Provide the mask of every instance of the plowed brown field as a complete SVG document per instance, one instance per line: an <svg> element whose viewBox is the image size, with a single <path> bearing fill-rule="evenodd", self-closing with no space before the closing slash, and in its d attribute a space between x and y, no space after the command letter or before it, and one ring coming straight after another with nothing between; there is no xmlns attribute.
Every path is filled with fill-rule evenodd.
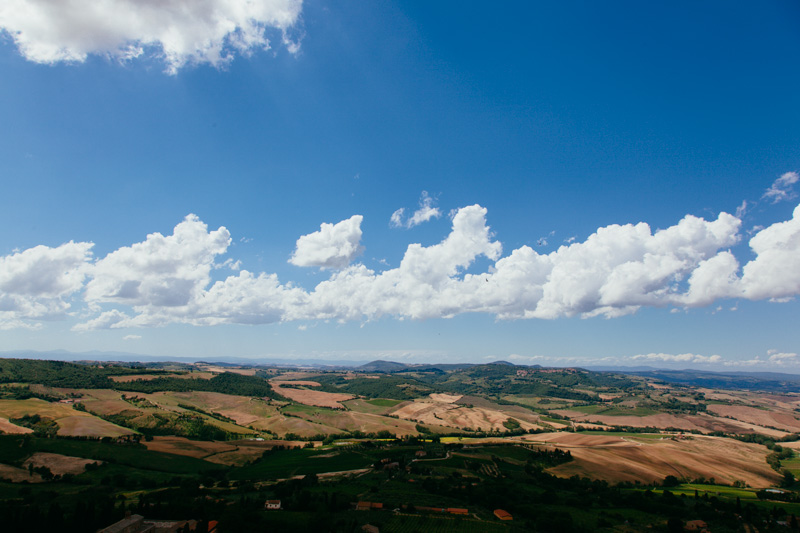
<svg viewBox="0 0 800 533"><path fill-rule="evenodd" d="M515 412L511 414L494 409L479 407L470 407L453 403L438 402L431 400L418 400L401 406L390 413L401 418L418 421L427 424L434 424L460 428L468 428L485 431L507 431L503 424L510 417L517 419L522 429L531 429L540 427L535 423L536 415L532 414L525 416Z"/></svg>
<svg viewBox="0 0 800 533"><path fill-rule="evenodd" d="M543 442L569 451L575 460L547 470L563 478L577 475L614 482L623 481L640 481L644 482L661 481L668 475L673 475L680 479L713 478L717 481L729 484L738 479L754 487L767 487L779 482L779 475L767 465L765 458L768 451L764 446L716 437L698 436L685 440L666 438L659 440L643 439L637 440L635 436L625 437L563 433L524 436L526 441Z"/></svg>
<svg viewBox="0 0 800 533"><path fill-rule="evenodd" d="M647 427L664 429L671 428L687 431L695 430L707 433L718 431L733 433L752 433L756 432L775 437L782 437L788 432L777 430L738 420L723 418L706 414L691 415L662 413L654 415L642 416L618 416L599 414L587 414L571 410L559 410L554 412L572 419L576 424L586 422L616 426Z"/></svg>
<svg viewBox="0 0 800 533"><path fill-rule="evenodd" d="M212 455L225 452L235 451L237 447L226 442L208 441L194 441L183 437L171 436L155 436L152 441L142 441L149 450L193 457L196 458L203 458Z"/></svg>
<svg viewBox="0 0 800 533"><path fill-rule="evenodd" d="M0 479L5 479L17 483L21 482L36 483L41 483L43 480L39 474L35 473L32 474L26 469L19 468L4 464L0 464Z"/></svg>
<svg viewBox="0 0 800 533"><path fill-rule="evenodd" d="M24 434L31 433L34 431L32 429L17 425L10 422L4 418L0 418L0 429L3 433L12 434Z"/></svg>
<svg viewBox="0 0 800 533"><path fill-rule="evenodd" d="M54 453L38 452L35 453L23 463L23 467L27 468L30 463L35 467L47 467L52 473L57 475L72 474L76 475L84 472L86 465L94 463L100 464L103 462L83 458L68 456Z"/></svg>
<svg viewBox="0 0 800 533"><path fill-rule="evenodd" d="M340 402L354 398L353 394L333 393L313 390L289 388L290 387L281 387L272 382L273 390L285 397L295 402L307 405L332 408L337 409L344 409L344 407Z"/></svg>
<svg viewBox="0 0 800 533"><path fill-rule="evenodd" d="M800 421L789 413L785 412L781 412L769 411L753 407L737 405L708 405L707 410L716 414L760 426L772 426L792 432L800 431Z"/></svg>
<svg viewBox="0 0 800 533"><path fill-rule="evenodd" d="M57 419L59 427L58 435L69 436L104 437L118 437L124 435L134 434L135 432L131 430L93 416L69 416Z"/></svg>

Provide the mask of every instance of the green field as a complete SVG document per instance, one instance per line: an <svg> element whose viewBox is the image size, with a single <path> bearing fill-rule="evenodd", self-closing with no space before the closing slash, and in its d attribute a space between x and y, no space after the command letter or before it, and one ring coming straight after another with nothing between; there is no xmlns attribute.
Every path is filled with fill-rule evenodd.
<svg viewBox="0 0 800 533"><path fill-rule="evenodd" d="M796 477L800 478L800 457L793 457L793 458L781 460L781 467L785 468L791 472Z"/></svg>
<svg viewBox="0 0 800 533"><path fill-rule="evenodd" d="M220 471L224 466L190 457L146 450L143 445L114 444L95 440L47 439L32 439L23 437L0 435L0 461L11 464L35 452L47 452L108 462L133 467L137 469L157 471L178 474L191 474L201 472Z"/></svg>
<svg viewBox="0 0 800 533"><path fill-rule="evenodd" d="M349 451L339 451L307 449L297 449L275 452L267 456L257 463L232 470L229 477L233 479L266 480L289 478L293 476L329 472L334 472L364 468L372 464L372 459L362 454Z"/></svg>
<svg viewBox="0 0 800 533"><path fill-rule="evenodd" d="M387 399L380 398L375 399L366 400L366 402L372 405L380 407L393 407L398 404L403 402L401 400Z"/></svg>
<svg viewBox="0 0 800 533"><path fill-rule="evenodd" d="M629 440L658 440L671 437L669 434L653 433L635 433L619 431L608 431L586 430L578 432L581 434L587 434L602 435L622 437Z"/></svg>
<svg viewBox="0 0 800 533"><path fill-rule="evenodd" d="M499 522L479 521L471 517L460 517L448 516L399 514L392 516L383 522L380 530L390 533L414 533L418 532L435 533L487 533L508 531L508 525Z"/></svg>
<svg viewBox="0 0 800 533"><path fill-rule="evenodd" d="M600 404L589 405L571 406L568 409L588 414L602 415L609 416L637 416L641 417L658 414L661 412L654 409L643 407L630 408L615 406L608 406Z"/></svg>
<svg viewBox="0 0 800 533"><path fill-rule="evenodd" d="M539 417L542 422L559 424L564 425L568 425L570 424L569 420L559 419L554 418L547 416L543 415Z"/></svg>
<svg viewBox="0 0 800 533"><path fill-rule="evenodd" d="M515 395L504 395L501 399L505 401L526 406L536 409L568 409L572 403L566 400L541 396Z"/></svg>
<svg viewBox="0 0 800 533"><path fill-rule="evenodd" d="M473 419L429 427L447 437L425 433L429 440L418 438L418 421L385 416L409 400L428 410L482 408L499 411L503 416L531 422L548 409L571 409L590 416L645 416L661 412L679 416L695 413L704 394L684 387L648 387L646 380L573 369L561 370L494 364L404 374L378 371L367 376L338 370L313 372L323 391L349 391L357 397L344 402L345 410L264 399L265 381L229 376L210 380L245 387L254 395L235 395L177 379L107 388L67 389L23 384L30 389L5 389L0 398L0 413L16 417L33 412L42 417L68 421L85 432L89 422L103 421L58 400L80 397L81 406L109 420L158 435L190 433L197 442L180 440L156 449L194 453L195 457L152 451L139 442L143 435L118 439L63 438L40 429L36 436L0 435L0 462L14 467L5 471L16 480L25 477L16 468L32 471L21 484L0 480L0 516L16 532L34 518L47 521L42 530L76 533L105 527L129 511L149 517L168 516L220 521L220 531L358 531L368 522L387 532L605 531L667 531L667 519L704 518L713 532L742 531L742 522L763 531L775 530L769 523L786 517L785 512L800 514L800 503L775 502L766 498L800 499L800 481L789 494L717 485L684 484L669 488L649 485L657 478L631 475L632 481L618 482L572 474L586 470L586 457L571 447L596 441L611 454L619 438L648 446L626 446L624 451L644 454L645 459L678 466L679 455L648 455L649 448L701 448L704 437L688 437L695 442L652 442L672 435L629 431L596 431L580 432L608 437L595 439L573 435L546 446L535 444L535 435L504 436L503 432L477 431ZM764 461L764 439L742 447L742 454L752 452L752 468L768 475L746 479L759 486L778 481ZM249 431L230 422L234 420L294 441L228 442L234 432ZM33 454L45 451L103 462L59 476L72 461ZM225 452L212 456L227 463L223 466L196 458L209 439L225 440ZM421 506L470 509L468 517L420 510ZM343 437L320 448L301 440L319 435ZM429 395L432 391L460 395L459 405L449 405ZM355 511L353 501L381 502L383 510ZM278 513L264 510L265 499L280 499L284 508ZM492 513L500 507L514 515L513 523L500 522ZM783 460L783 466L800 477L799 457ZM571 424L554 414L540 417L541 423ZM14 362L14 369L39 369L40 363ZM312 375L295 368L288 375L300 381ZM80 383L82 367L73 367L73 381ZM614 395L615 401L599 401L598 394ZM742 440L762 439L766 436L735 435ZM339 477L322 474L359 470ZM210 426L227 430L209 435ZM222 448L216 443L203 450Z"/></svg>
<svg viewBox="0 0 800 533"><path fill-rule="evenodd" d="M285 414L300 416L306 415L307 416L312 416L321 412L332 411L334 410L319 407L296 403L292 403L282 408L281 412Z"/></svg>
<svg viewBox="0 0 800 533"><path fill-rule="evenodd" d="M743 501L758 501L756 491L752 489L739 488L720 485L694 484L690 483L664 489L657 488L652 490L659 495L664 490L668 490L677 496L684 495L693 497L696 490L699 496L706 494L713 496L733 498L739 498Z"/></svg>

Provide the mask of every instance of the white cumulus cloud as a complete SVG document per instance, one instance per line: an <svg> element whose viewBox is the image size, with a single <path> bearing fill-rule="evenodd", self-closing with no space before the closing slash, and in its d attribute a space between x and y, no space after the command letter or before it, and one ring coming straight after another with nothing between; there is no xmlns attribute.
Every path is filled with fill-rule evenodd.
<svg viewBox="0 0 800 533"><path fill-rule="evenodd" d="M746 360L730 361L725 362L726 366L762 367L777 366L784 366L797 365L800 361L797 353L789 352L782 352L772 349L767 351L767 357L763 358L758 355L751 359Z"/></svg>
<svg viewBox="0 0 800 533"><path fill-rule="evenodd" d="M772 201L774 203L793 198L797 195L792 191L793 187L800 179L800 175L796 172L786 172L773 182L773 184L764 193L762 197Z"/></svg>
<svg viewBox="0 0 800 533"><path fill-rule="evenodd" d="M194 215L189 215L174 228L173 235L167 236L157 233L149 234L145 241L121 248L109 254L94 265L91 281L87 284L85 294L86 300L92 303L111 302L134 306L175 307L187 305L209 282L215 256L224 253L231 242L230 233L223 227L208 233L207 226Z"/></svg>
<svg viewBox="0 0 800 533"><path fill-rule="evenodd" d="M776 223L760 231L750 239L749 244L756 257L744 266L741 282L743 296L754 300L767 298L782 299L800 294L800 205L793 210L793 218L787 221Z"/></svg>
<svg viewBox="0 0 800 533"><path fill-rule="evenodd" d="M767 351L769 356L768 358L769 362L778 366L796 364L799 362L797 353L778 352L774 350Z"/></svg>
<svg viewBox="0 0 800 533"><path fill-rule="evenodd" d="M601 227L583 242L575 242L546 255L539 254L526 245L516 250L509 257L501 259L487 278L496 288L487 300L498 314L505 318L554 318L577 315L614 317L634 312L642 306L666 306L680 301L679 282L688 276L699 264L715 255L720 248L730 246L736 242L740 221L724 212L713 222L688 215L676 225L653 233L646 223Z"/></svg>
<svg viewBox="0 0 800 533"><path fill-rule="evenodd" d="M402 227L411 228L428 221L433 218L440 218L442 214L438 207L434 206L435 200L429 195L427 191L423 191L419 203L419 208L406 220L404 220L405 208L399 208L390 216L390 225L393 227Z"/></svg>
<svg viewBox="0 0 800 533"><path fill-rule="evenodd" d="M234 53L248 54L255 50L270 49L269 31L274 31L291 52L296 52L298 45L289 38L288 31L298 23L302 7L302 0L21 0L4 0L0 4L0 28L9 34L24 57L37 63L82 62L91 54L126 60L151 54L162 58L168 72L173 73L186 64L207 63L218 67L232 60Z"/></svg>
<svg viewBox="0 0 800 533"><path fill-rule="evenodd" d="M71 328L73 331L82 332L100 329L109 329L125 327L130 325L130 317L117 309L112 309L103 312L96 317L85 322L77 324Z"/></svg>
<svg viewBox="0 0 800 533"><path fill-rule="evenodd" d="M322 223L319 231L302 236L297 241L295 250L289 262L298 266L311 266L332 269L340 269L346 267L357 257L362 254L364 249L360 244L362 233L360 226L363 219L362 215L355 215L336 224Z"/></svg>
<svg viewBox="0 0 800 533"><path fill-rule="evenodd" d="M427 318L449 316L470 310L470 289L462 290L464 283L457 278L480 254L497 261L502 249L501 243L491 240L491 234L485 219L486 209L477 205L461 208L454 216L450 235L440 243L427 247L415 243L409 245L399 267L378 274L362 265L356 265L335 274L328 280L320 283L309 295L311 305L296 318L330 318L344 320L372 319L385 315L413 318Z"/></svg>
<svg viewBox="0 0 800 533"><path fill-rule="evenodd" d="M70 309L69 298L83 287L84 280L89 272L92 243L71 241L54 248L41 245L0 258L0 328L5 329L32 326L25 321L60 317Z"/></svg>
<svg viewBox="0 0 800 533"><path fill-rule="evenodd" d="M654 232L646 223L603 226L583 241L564 245L544 255L525 245L504 255L487 222L487 209L474 204L454 211L450 233L435 245L409 244L398 267L377 272L352 261L363 251L360 214L335 224L322 224L319 231L300 237L290 263L333 270L327 279L308 289L281 282L275 274L240 270L220 279L218 265L231 265L230 260L218 262L232 241L227 229L210 230L197 216L189 215L166 236L153 232L144 241L120 248L92 264L90 243L68 243L56 248L40 246L0 258L0 328L36 327L32 320L65 316L82 288L88 317L74 331L116 328L161 326L176 322L196 325L259 324L297 320L371 321L386 316L402 319L446 318L465 313L489 313L500 319L552 319L575 316L611 318L635 312L642 307L670 307L674 310L714 305L721 299L782 300L800 295L800 205L792 219L763 228L748 241L755 256L741 267L730 248L740 241L741 220L724 212L712 221L688 215L674 225ZM673 362L718 363L716 356L647 354L640 357ZM771 353L773 365L792 358ZM482 257L491 263L479 271L474 263Z"/></svg>

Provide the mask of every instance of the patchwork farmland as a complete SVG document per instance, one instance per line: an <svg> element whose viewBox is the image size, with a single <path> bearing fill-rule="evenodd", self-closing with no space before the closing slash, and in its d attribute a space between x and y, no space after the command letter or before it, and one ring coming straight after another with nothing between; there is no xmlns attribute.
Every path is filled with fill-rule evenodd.
<svg viewBox="0 0 800 533"><path fill-rule="evenodd" d="M721 487L714 494L734 494L753 505L749 521L767 504L793 514L798 457L800 394L677 386L644 377L594 373L574 369L541 371L494 364L448 370L412 369L403 373L228 367L207 364L194 368L149 371L140 365L135 371L106 364L99 380L92 365L75 366L72 381L10 379L0 384L0 498L0 505L11 505L16 495L54 489L58 503L71 508L81 492L96 487L114 498L108 509L146 511L155 501L188 502L192 498L221 502L206 509L233 524L237 518L228 512L255 498L283 500L287 514L250 513L253 522L285 529L288 518L312 528L307 497L322 497L333 521L345 529L377 521L388 531L414 530L422 525L444 531L499 531L517 527L498 520L494 512L498 507L535 529L548 530L554 507L568 510L573 529L622 531L631 521L665 527L668 517L696 508L688 505L664 515L638 500L648 490L668 499L671 486ZM568 503L581 494L581 498L611 498L603 504L620 510L618 516ZM362 500L382 502L362 515L348 506ZM5 375L24 375L25 361L16 361ZM429 512L467 512L455 522ZM384 514L384 505L399 511Z"/></svg>

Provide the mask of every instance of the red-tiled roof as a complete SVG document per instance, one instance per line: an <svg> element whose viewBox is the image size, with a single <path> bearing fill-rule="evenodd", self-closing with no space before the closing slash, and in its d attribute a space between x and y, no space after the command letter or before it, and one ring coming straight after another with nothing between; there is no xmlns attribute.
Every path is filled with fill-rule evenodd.
<svg viewBox="0 0 800 533"><path fill-rule="evenodd" d="M501 520L513 520L513 518L511 514L506 511L502 509L496 509L494 512L495 516Z"/></svg>

